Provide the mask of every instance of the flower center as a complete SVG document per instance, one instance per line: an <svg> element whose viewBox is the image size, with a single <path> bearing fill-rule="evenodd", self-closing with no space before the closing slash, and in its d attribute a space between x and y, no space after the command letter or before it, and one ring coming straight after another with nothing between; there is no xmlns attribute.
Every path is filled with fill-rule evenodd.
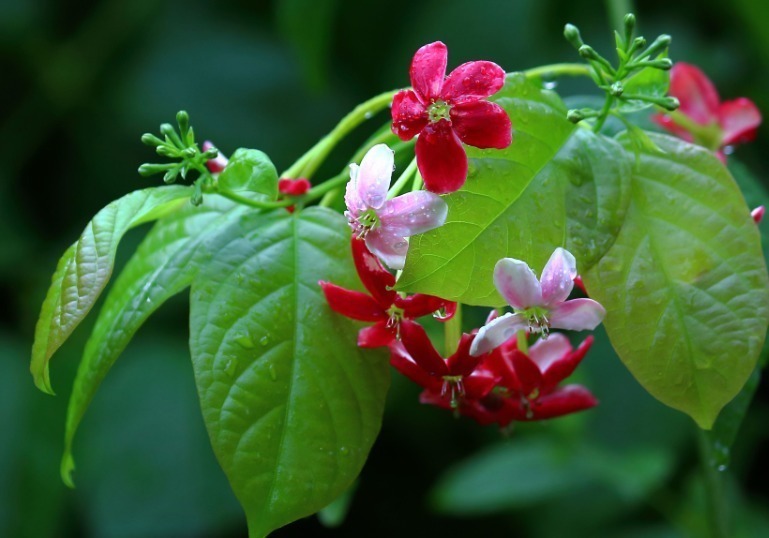
<svg viewBox="0 0 769 538"><path fill-rule="evenodd" d="M465 392L463 382L463 376L461 375L454 376L448 375L442 376L443 382L441 393L442 396L450 395L450 405L452 409L458 409L460 402L460 398L463 397Z"/></svg>
<svg viewBox="0 0 769 538"><path fill-rule="evenodd" d="M428 117L429 122L434 123L444 119L449 120L451 116L449 115L451 107L449 104L442 100L437 100L429 105L427 109Z"/></svg>
<svg viewBox="0 0 769 538"><path fill-rule="evenodd" d="M358 238L364 238L370 230L376 228L380 223L379 217L374 209L368 209L356 217L354 217L349 211L345 211L345 214L351 227Z"/></svg>
<svg viewBox="0 0 769 538"><path fill-rule="evenodd" d="M543 340L547 338L550 329L549 310L541 307L532 307L526 310L516 311L516 312L527 318L529 332L541 332Z"/></svg>
<svg viewBox="0 0 769 538"><path fill-rule="evenodd" d="M403 318L405 313L404 309L400 308L394 304L386 311L389 317L386 326L389 329L397 328L400 322Z"/></svg>

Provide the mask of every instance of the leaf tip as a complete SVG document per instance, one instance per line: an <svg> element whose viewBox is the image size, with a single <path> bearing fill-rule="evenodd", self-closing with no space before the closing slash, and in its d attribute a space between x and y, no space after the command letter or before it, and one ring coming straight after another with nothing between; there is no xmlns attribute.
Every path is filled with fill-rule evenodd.
<svg viewBox="0 0 769 538"><path fill-rule="evenodd" d="M75 468L74 460L68 448L62 458L60 468L60 472L61 478L65 485L73 490L75 487L74 481L72 479L72 474Z"/></svg>
<svg viewBox="0 0 769 538"><path fill-rule="evenodd" d="M54 391L50 382L49 371L48 366L46 363L41 371L39 371L33 367L31 370L33 377L35 385L39 390L47 394L54 396L56 395Z"/></svg>

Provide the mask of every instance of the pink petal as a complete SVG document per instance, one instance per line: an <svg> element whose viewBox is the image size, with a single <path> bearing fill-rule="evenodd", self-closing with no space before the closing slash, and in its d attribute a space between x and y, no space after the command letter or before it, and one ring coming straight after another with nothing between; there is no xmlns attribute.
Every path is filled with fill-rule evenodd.
<svg viewBox="0 0 769 538"><path fill-rule="evenodd" d="M693 142L693 136L688 130L674 122L674 121L669 115L663 114L654 114L650 117L653 121L668 131L682 139L689 142Z"/></svg>
<svg viewBox="0 0 769 538"><path fill-rule="evenodd" d="M394 233L407 237L425 232L443 225L446 219L448 207L445 201L437 195L426 191L416 191L407 193L387 201L377 214L381 222L381 226L390 230Z"/></svg>
<svg viewBox="0 0 769 538"><path fill-rule="evenodd" d="M469 145L480 148L490 148L503 149L508 147L512 142L512 126L510 118L503 108L496 104L486 101L472 101L452 107L450 111L450 116L454 130L461 141Z"/></svg>
<svg viewBox="0 0 769 538"><path fill-rule="evenodd" d="M405 238L381 226L372 230L366 234L365 239L366 245L370 251L386 264L391 269L398 270L403 269L408 248L408 243Z"/></svg>
<svg viewBox="0 0 769 538"><path fill-rule="evenodd" d="M394 166L394 153L386 144L379 144L372 147L363 158L357 176L357 191L360 198L368 208L379 209L385 202Z"/></svg>
<svg viewBox="0 0 769 538"><path fill-rule="evenodd" d="M350 180L346 186L345 197L345 202L350 215L353 219L357 219L360 214L367 209L359 194L358 182L359 170L359 166L354 163L349 164L350 172Z"/></svg>
<svg viewBox="0 0 769 538"><path fill-rule="evenodd" d="M221 173L228 164L228 160L220 151L214 159L210 159L206 161L206 166L211 173ZM204 153L215 147L212 142L206 140L203 143L201 148Z"/></svg>
<svg viewBox="0 0 769 538"><path fill-rule="evenodd" d="M374 348L388 346L394 341L396 336L393 330L388 329L385 321L381 321L369 327L365 327L359 331L358 336L357 345L362 348Z"/></svg>
<svg viewBox="0 0 769 538"><path fill-rule="evenodd" d="M519 310L524 310L534 306L538 306L543 304L542 292L540 284L535 274L525 262L511 258L503 258L495 265L493 278L495 286L507 303Z"/></svg>
<svg viewBox="0 0 769 538"><path fill-rule="evenodd" d="M320 281L319 283L331 309L347 317L361 321L378 321L387 318L387 315L381 307L372 297L360 292L345 289L331 283Z"/></svg>
<svg viewBox="0 0 769 538"><path fill-rule="evenodd" d="M583 341L575 351L567 353L559 360L555 361L544 373L544 379L542 389L543 394L549 394L560 382L569 377L580 363L592 345L594 339L591 334Z"/></svg>
<svg viewBox="0 0 769 538"><path fill-rule="evenodd" d="M413 88L421 102L426 105L439 98L445 75L447 63L447 47L442 42L438 41L419 48L413 57L410 69L410 77Z"/></svg>
<svg viewBox="0 0 769 538"><path fill-rule="evenodd" d="M549 395L543 397L532 403L531 409L533 414L532 419L536 420L553 418L567 414L591 408L598 404L597 400L585 387L578 385L568 385Z"/></svg>
<svg viewBox="0 0 769 538"><path fill-rule="evenodd" d="M395 284L395 277L388 271L384 268L379 260L374 254L370 252L364 240L359 239L353 236L351 240L351 247L353 258L357 272L364 286L384 310L389 309L397 297L397 293L391 289Z"/></svg>
<svg viewBox="0 0 769 538"><path fill-rule="evenodd" d="M755 223L758 224L762 221L765 214L765 206L762 205L757 207L751 211L751 216Z"/></svg>
<svg viewBox="0 0 769 538"><path fill-rule="evenodd" d="M718 112L720 99L714 86L708 77L696 66L678 61L671 70L669 94L679 99L680 103L680 111L699 123L705 125L718 121Z"/></svg>
<svg viewBox="0 0 769 538"><path fill-rule="evenodd" d="M592 299L584 298L580 298L567 301L558 305L551 311L550 322L552 328L557 328L569 330L592 330L600 324L605 316L606 312L602 305Z"/></svg>
<svg viewBox="0 0 769 538"><path fill-rule="evenodd" d="M720 107L719 112L719 122L723 131L723 137L722 144L727 145L737 143L749 142L755 139L756 132L762 121L761 113L752 101L746 98L739 98L734 100L723 102Z"/></svg>
<svg viewBox="0 0 769 538"><path fill-rule="evenodd" d="M546 264L541 275L540 282L544 306L551 307L566 300L571 292L574 284L573 280L577 276L576 261L573 255L568 251L558 246L555 250Z"/></svg>
<svg viewBox="0 0 769 538"><path fill-rule="evenodd" d="M555 362L565 359L572 352L572 347L568 339L563 334L555 333L550 335L545 339L541 339L531 346L529 352L529 356L537 365L540 371L545 374Z"/></svg>
<svg viewBox="0 0 769 538"><path fill-rule="evenodd" d="M448 120L441 120L435 123L430 123L426 126L417 140L415 151L419 170L423 178L427 190L439 194L443 194L457 191L464 183L467 176L468 166L465 151L460 141Z"/></svg>
<svg viewBox="0 0 769 538"><path fill-rule="evenodd" d="M518 330L525 329L528 325L527 319L518 314L507 313L484 326L480 328L470 348L470 355L475 356L479 356L489 352L500 345L513 336Z"/></svg>
<svg viewBox="0 0 769 538"><path fill-rule="evenodd" d="M503 87L505 79L505 71L498 65L489 61L471 61L463 64L454 69L444 81L441 95L442 99L453 105L469 101L475 101L492 95Z"/></svg>
<svg viewBox="0 0 769 538"><path fill-rule="evenodd" d="M411 140L415 136L420 133L429 120L424 106L412 90L404 90L397 93L393 99L391 112L393 121L391 126L392 132L405 141Z"/></svg>
<svg viewBox="0 0 769 538"><path fill-rule="evenodd" d="M449 375L449 371L445 360L437 353L422 326L414 322L405 320L401 322L400 333L401 342L416 363L425 371L432 375L439 376Z"/></svg>

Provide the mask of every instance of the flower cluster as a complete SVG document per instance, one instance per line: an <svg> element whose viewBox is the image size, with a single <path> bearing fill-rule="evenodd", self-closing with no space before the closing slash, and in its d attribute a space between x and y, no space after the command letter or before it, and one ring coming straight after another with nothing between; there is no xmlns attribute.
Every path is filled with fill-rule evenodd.
<svg viewBox="0 0 769 538"><path fill-rule="evenodd" d="M667 130L685 140L702 145L714 151L721 160L725 160L724 150L731 145L753 141L762 120L760 112L752 101L744 97L728 101L721 101L717 91L710 79L696 66L678 61L672 68L669 93L680 101L680 106L676 114L657 114L653 117L654 121Z"/></svg>

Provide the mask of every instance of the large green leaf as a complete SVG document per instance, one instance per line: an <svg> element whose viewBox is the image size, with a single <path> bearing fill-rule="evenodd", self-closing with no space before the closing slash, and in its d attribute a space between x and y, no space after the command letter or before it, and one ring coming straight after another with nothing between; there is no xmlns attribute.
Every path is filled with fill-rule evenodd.
<svg viewBox="0 0 769 538"><path fill-rule="evenodd" d="M42 391L53 394L50 382L48 364L52 356L92 308L111 275L117 247L124 234L132 227L157 219L178 209L191 194L191 188L182 186L165 186L136 191L110 203L91 220L77 241L67 250L59 261L40 313L36 328L30 369L37 387Z"/></svg>
<svg viewBox="0 0 769 538"><path fill-rule="evenodd" d="M739 190L726 169L710 152L672 137L650 134L652 141L665 152L638 153L632 179L631 201L623 227L613 247L584 277L590 294L607 308L605 328L619 356L642 385L659 400L690 415L702 428L710 428L722 407L738 393L753 370L769 323L769 284L757 229Z"/></svg>
<svg viewBox="0 0 769 538"><path fill-rule="evenodd" d="M147 318L168 299L188 287L201 264L198 254L200 246L217 234L222 227L251 209L214 195L206 195L204 204L197 207L190 205L158 221L143 241L116 280L108 293L85 349L71 393L65 430L65 448L61 468L62 479L72 487L71 473L74 468L72 453L72 443L78 426L93 397L107 373L128 343Z"/></svg>
<svg viewBox="0 0 769 538"><path fill-rule="evenodd" d="M278 173L267 155L259 150L240 148L234 152L225 168L218 177L218 184L222 189L233 192L242 191L258 194L258 198L265 200L276 200L278 195Z"/></svg>
<svg viewBox="0 0 769 538"><path fill-rule="evenodd" d="M194 280L191 293L191 352L202 410L214 451L246 513L251 536L262 536L274 529L323 508L349 487L359 472L379 429L389 377L386 359L375 353L361 351L356 345L356 324L330 310L317 282L324 279L349 288L360 288L349 253L349 231L342 216L324 208L311 208L291 217L283 209L269 214L249 214L223 232L209 264Z"/></svg>
<svg viewBox="0 0 769 538"><path fill-rule="evenodd" d="M474 305L499 306L505 303L492 285L493 266L500 259L507 256L525 260L534 268L541 269L556 247L564 246L576 256L581 271L593 265L611 245L621 225L628 198L629 167L625 159L617 158L624 150L614 141L573 125L565 119L566 108L556 95L526 81L522 75L513 75L495 99L510 115L515 131L513 144L505 150L481 150L467 148L470 161L468 180L462 189L444 198L449 206L448 217L444 226L412 238L404 271L397 286L404 291L426 293Z"/></svg>

